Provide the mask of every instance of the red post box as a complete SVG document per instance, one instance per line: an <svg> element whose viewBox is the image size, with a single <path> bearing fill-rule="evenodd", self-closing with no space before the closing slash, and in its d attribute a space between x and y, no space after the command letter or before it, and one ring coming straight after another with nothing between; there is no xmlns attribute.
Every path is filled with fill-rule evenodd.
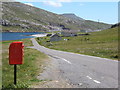
<svg viewBox="0 0 120 90"><path fill-rule="evenodd" d="M14 42L10 44L9 51L9 64L13 65L14 64L23 64L23 46L24 48L23 42Z"/></svg>

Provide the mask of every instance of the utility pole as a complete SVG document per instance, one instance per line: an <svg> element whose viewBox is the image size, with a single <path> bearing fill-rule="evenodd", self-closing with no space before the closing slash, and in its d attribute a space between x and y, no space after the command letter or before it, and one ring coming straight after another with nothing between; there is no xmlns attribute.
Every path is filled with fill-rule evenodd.
<svg viewBox="0 0 120 90"><path fill-rule="evenodd" d="M98 20L98 30L99 28L99 18Z"/></svg>

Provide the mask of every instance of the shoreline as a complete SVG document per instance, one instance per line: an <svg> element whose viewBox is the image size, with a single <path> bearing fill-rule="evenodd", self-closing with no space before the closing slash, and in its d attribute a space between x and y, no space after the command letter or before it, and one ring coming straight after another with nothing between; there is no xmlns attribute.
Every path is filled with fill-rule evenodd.
<svg viewBox="0 0 120 90"><path fill-rule="evenodd" d="M38 37L44 37L48 35L46 34L33 34L35 35L31 35L29 36Z"/></svg>

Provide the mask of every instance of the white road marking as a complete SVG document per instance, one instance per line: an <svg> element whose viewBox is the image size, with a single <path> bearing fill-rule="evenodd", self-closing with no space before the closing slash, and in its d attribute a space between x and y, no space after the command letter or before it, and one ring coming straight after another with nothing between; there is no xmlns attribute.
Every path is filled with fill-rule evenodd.
<svg viewBox="0 0 120 90"><path fill-rule="evenodd" d="M54 56L61 59L70 64L73 64L71 62L63 58L56 56Z"/></svg>
<svg viewBox="0 0 120 90"><path fill-rule="evenodd" d="M70 64L73 64L71 62L63 58L60 58Z"/></svg>
<svg viewBox="0 0 120 90"><path fill-rule="evenodd" d="M92 80L97 83L102 83L96 80Z"/></svg>
<svg viewBox="0 0 120 90"><path fill-rule="evenodd" d="M86 76L87 78L92 79L90 76Z"/></svg>
<svg viewBox="0 0 120 90"><path fill-rule="evenodd" d="M93 80L94 82L99 84L100 83L102 82L95 80ZM85 76L88 78L92 80L93 79L89 76Z"/></svg>

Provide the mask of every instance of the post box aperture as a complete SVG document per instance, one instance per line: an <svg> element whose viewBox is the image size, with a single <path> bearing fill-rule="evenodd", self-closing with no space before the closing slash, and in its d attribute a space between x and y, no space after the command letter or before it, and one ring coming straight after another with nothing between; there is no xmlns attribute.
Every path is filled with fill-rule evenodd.
<svg viewBox="0 0 120 90"><path fill-rule="evenodd" d="M10 44L9 51L9 64L23 64L23 46L24 48L23 42L14 42Z"/></svg>

